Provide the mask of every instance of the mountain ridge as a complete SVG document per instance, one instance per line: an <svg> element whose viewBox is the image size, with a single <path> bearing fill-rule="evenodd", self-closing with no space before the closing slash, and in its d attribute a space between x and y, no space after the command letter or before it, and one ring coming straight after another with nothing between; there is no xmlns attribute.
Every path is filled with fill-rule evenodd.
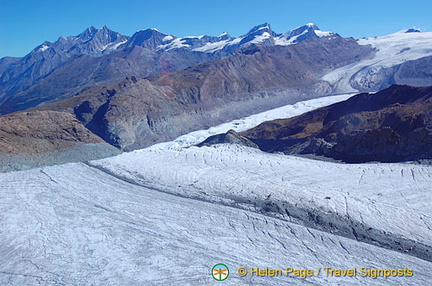
<svg viewBox="0 0 432 286"><path fill-rule="evenodd" d="M179 70L198 63L218 59L236 52L249 45L262 43L256 39L263 31L253 29L241 37L236 38L229 36L226 32L219 37L207 36L192 36L180 38L160 32L156 28L138 31L129 37L113 31L106 26L99 29L92 26L75 36L61 37L53 43L46 41L21 58L0 58L0 115L21 109L12 109L14 104L4 103L16 96L25 98L35 96L53 97L53 93L75 93L84 87L101 83L106 79L115 81L130 76L146 77L152 74L167 71ZM80 77L79 82L64 84L64 80L55 78L56 72L64 66L73 77ZM84 56L90 56L89 65L93 72L84 71L85 76L80 76L82 66L72 67ZM53 82L47 86L43 83L44 79ZM32 90L36 87L42 90L34 94ZM135 64L137 60L143 62L139 65ZM51 89L56 84L58 88ZM275 44L273 39L270 44ZM115 67L111 72L111 66ZM248 41L247 37L251 37Z"/></svg>
<svg viewBox="0 0 432 286"><path fill-rule="evenodd" d="M100 29L91 26L76 36L61 37L54 43L44 42L23 58L0 58L0 115L73 96L88 87L116 81L132 76L144 78L156 74L181 70L196 64L220 59L245 50L253 51L253 46L282 46L293 45L314 38L326 38L331 39L339 37L337 33L321 31L314 23L309 23L282 34L275 33L268 22L254 27L240 37L231 37L227 32L217 36L189 36L180 38L161 32L154 28L138 31L130 37L114 32L105 26ZM350 71L343 67L340 72L334 71L329 74L323 74L323 80L329 82L336 93L363 91L377 91L395 83L415 85L428 85L432 80L432 76L428 76L428 63L424 62L423 57L427 56L427 48L419 49L412 47L390 53L389 59L395 58L395 64L378 65L380 59L371 59L358 64ZM379 55L382 46L379 41L365 40L356 40L359 44L374 47ZM429 33L407 33L422 40L421 45L425 46L429 38ZM407 68L402 56L407 55L407 60L413 59L418 61ZM401 39L400 47L413 40L397 36L395 40ZM414 79L408 76L415 73ZM351 74L342 78L347 72ZM370 69L365 63L372 65ZM387 50L380 53L386 54Z"/></svg>
<svg viewBox="0 0 432 286"><path fill-rule="evenodd" d="M262 150L272 152L283 152L287 154L310 154L328 157L350 163L360 163L373 161L394 162L432 159L432 98L432 87L416 87L394 85L377 93L360 93L347 100L314 110L292 118L275 120L263 123L240 134L259 145Z"/></svg>

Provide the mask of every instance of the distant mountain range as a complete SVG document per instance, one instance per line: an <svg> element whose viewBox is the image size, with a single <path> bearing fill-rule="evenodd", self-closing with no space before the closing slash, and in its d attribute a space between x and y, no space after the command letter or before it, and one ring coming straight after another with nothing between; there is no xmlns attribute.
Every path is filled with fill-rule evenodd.
<svg viewBox="0 0 432 286"><path fill-rule="evenodd" d="M208 36L188 37L179 38L172 35L162 33L155 29L149 29L136 32L132 37L125 36L111 30L105 26L100 29L90 27L77 36L61 37L54 43L44 42L23 58L12 58L8 57L0 59L0 113L6 113L17 110L22 110L45 101L61 99L75 93L84 87L116 80L120 80L128 76L146 77L158 73L179 70L198 63L214 60L235 52L251 44L264 45L289 45L310 38L328 36L333 33L320 31L313 23L295 29L284 34L275 34L268 23L254 27L246 34L237 38L231 37L226 32L217 37ZM19 98L30 98L35 97L23 103Z"/></svg>
<svg viewBox="0 0 432 286"><path fill-rule="evenodd" d="M174 138L187 132L208 127L237 118L298 101L332 94L362 91L378 91L395 83L422 86L432 85L432 58L431 53L432 33L421 33L416 30L406 30L384 37L355 40L351 38L342 38L337 33L321 31L315 24L310 23L281 34L274 32L268 22L253 28L245 35L235 38L226 33L217 36L197 36L181 38L152 29L139 31L130 37L112 31L105 26L100 29L90 27L77 36L61 37L55 43L45 42L23 58L0 58L0 115L29 109L38 110L66 112L73 115L84 126L107 142L123 150L132 150Z"/></svg>

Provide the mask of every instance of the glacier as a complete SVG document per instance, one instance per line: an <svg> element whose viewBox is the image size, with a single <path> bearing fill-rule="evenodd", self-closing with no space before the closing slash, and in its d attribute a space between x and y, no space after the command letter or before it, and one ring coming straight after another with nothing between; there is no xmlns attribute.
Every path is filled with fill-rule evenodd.
<svg viewBox="0 0 432 286"><path fill-rule="evenodd" d="M406 29L393 34L377 37L366 38L357 40L358 44L363 45L369 45L374 48L376 52L373 58L350 64L340 68L336 69L325 75L321 79L337 86L336 92L343 93L357 92L357 90L351 86L350 81L360 82L366 74L370 76L383 69L398 65L408 61L415 60L432 55L431 43L432 41L432 32L407 33Z"/></svg>
<svg viewBox="0 0 432 286"><path fill-rule="evenodd" d="M192 145L219 130L234 127L242 129L266 119L279 116L293 116L300 112L349 97L344 95L337 98L317 99L235 121L218 127L189 134L174 141L96 161L68 164L0 174L0 255L0 285L212 285L218 283L209 275L215 263L225 263L232 273L223 283L227 285L279 285L284 283L298 285L427 285L431 279L432 197L432 166L409 163L387 164L380 163L350 164L320 161L298 157L267 153L243 146L223 144L199 148ZM321 267L341 268L368 267L379 269L413 269L412 277L332 277L325 274L304 278L290 276L270 277L250 276L241 277L235 272L241 267L282 268L288 267L317 269Z"/></svg>

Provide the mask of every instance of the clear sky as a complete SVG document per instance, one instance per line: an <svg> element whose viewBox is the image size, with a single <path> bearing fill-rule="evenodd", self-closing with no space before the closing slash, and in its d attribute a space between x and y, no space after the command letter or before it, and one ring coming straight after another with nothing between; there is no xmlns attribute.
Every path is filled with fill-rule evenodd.
<svg viewBox="0 0 432 286"><path fill-rule="evenodd" d="M432 31L432 0L403 1L397 0L277 0L179 0L175 1L165 0L125 0L121 1L109 0L100 1L92 0L53 1L45 0L0 0L0 58L6 56L23 56L44 41L56 41L59 36L77 35L90 26L100 28L104 25L115 31L131 36L135 31L150 28L156 28L162 32L177 36L200 35L204 34L217 36L225 30L233 36L240 36L256 25L266 22L270 23L275 32L281 33L310 22L316 23L321 30L337 32L342 36L358 38L385 35L407 28L416 27L426 31Z"/></svg>

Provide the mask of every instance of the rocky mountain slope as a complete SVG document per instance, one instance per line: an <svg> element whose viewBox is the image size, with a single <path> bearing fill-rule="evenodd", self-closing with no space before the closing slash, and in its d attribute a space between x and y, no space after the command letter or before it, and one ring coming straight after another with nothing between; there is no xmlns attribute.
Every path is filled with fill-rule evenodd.
<svg viewBox="0 0 432 286"><path fill-rule="evenodd" d="M73 115L64 112L46 111L35 111L33 112L19 112L0 117L0 148L3 152L10 153L26 153L30 154L39 153L43 153L65 149L77 144L94 143L104 143L104 141L85 128Z"/></svg>
<svg viewBox="0 0 432 286"><path fill-rule="evenodd" d="M64 112L48 111L34 111L32 112L18 112L2 116L0 116L0 172L24 169L42 165L88 160L102 158L120 153L120 152L84 127L72 114Z"/></svg>
<svg viewBox="0 0 432 286"><path fill-rule="evenodd" d="M321 155L348 162L363 162L372 161L393 162L411 160L432 159L432 87L418 88L394 85L389 88L374 94L361 93L345 101L312 111L290 119L281 119L263 123L241 134L259 145L262 150L273 152L283 152L289 154L310 154Z"/></svg>

